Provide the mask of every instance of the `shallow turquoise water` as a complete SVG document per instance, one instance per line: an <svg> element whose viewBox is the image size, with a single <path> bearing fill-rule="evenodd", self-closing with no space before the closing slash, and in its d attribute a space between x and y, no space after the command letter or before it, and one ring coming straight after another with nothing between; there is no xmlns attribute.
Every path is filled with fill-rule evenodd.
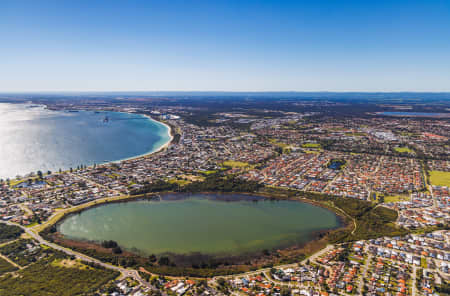
<svg viewBox="0 0 450 296"><path fill-rule="evenodd" d="M275 201L261 200L257 202L251 201L246 197L235 195L227 196L230 201L217 200L224 195L207 195L197 194L186 198L175 200L149 201L132 201L124 203L108 204L93 208L67 218L57 227L65 237L92 241L115 240L124 248L148 255L166 253L186 254L196 252L207 254L237 254L303 243L311 239L313 232L337 227L339 223L337 216L329 210L308 204L295 201Z"/></svg>
<svg viewBox="0 0 450 296"><path fill-rule="evenodd" d="M124 159L153 151L166 143L170 138L167 127L162 124L140 115L114 112L103 112L97 113L89 111L71 112L47 110L41 106L34 106L23 104L12 104L0 103L0 178L14 177L39 170L43 171L75 168L80 165L89 165ZM105 117L109 118L108 122L104 121Z"/></svg>

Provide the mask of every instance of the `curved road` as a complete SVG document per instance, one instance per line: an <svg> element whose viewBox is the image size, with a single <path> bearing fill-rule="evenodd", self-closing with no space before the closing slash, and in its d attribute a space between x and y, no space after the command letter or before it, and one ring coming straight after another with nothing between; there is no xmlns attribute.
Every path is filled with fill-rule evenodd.
<svg viewBox="0 0 450 296"><path fill-rule="evenodd" d="M153 289L157 289L141 278L137 270L124 268L105 263L99 260L71 250L50 242L41 237L40 235L30 229L18 224L7 221L0 221L0 222L9 225L13 226L17 226L24 230L30 236L41 244L48 246L52 248L63 252L69 255L86 262L94 263L106 268L118 271L122 274L121 278L127 277L131 277L137 281L144 286Z"/></svg>

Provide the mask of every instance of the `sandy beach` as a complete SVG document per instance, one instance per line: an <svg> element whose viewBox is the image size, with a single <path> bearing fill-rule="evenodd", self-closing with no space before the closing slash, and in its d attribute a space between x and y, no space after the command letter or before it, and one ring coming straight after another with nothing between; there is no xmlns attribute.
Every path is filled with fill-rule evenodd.
<svg viewBox="0 0 450 296"><path fill-rule="evenodd" d="M156 120L150 116L145 114L133 113L134 114L138 114L143 116L147 118L152 121L156 122L163 125L167 128L167 132L169 137L169 140L163 145L162 145L157 149L153 151L150 151L146 153L135 156L133 156L128 158L107 162L103 163L103 164L114 163L119 163L124 161L133 160L141 158L148 157L153 154L157 153L169 147L169 146L173 139L172 131L171 127L167 124L161 121Z"/></svg>

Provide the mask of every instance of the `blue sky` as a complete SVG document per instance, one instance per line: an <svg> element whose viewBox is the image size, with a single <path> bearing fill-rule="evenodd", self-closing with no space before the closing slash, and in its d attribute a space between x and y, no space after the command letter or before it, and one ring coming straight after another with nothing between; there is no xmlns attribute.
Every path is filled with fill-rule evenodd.
<svg viewBox="0 0 450 296"><path fill-rule="evenodd" d="M450 1L319 1L83 1L41 1L1 0L0 8L0 91L114 91L138 90L262 91L450 91Z"/></svg>

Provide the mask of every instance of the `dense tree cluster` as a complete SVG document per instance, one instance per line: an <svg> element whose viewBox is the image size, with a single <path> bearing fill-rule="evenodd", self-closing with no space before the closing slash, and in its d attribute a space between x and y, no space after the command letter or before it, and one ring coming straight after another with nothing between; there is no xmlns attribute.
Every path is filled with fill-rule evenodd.
<svg viewBox="0 0 450 296"><path fill-rule="evenodd" d="M108 248L114 248L118 246L117 242L116 242L112 240L105 240L107 241L102 241L101 245L103 246L101 247Z"/></svg>
<svg viewBox="0 0 450 296"><path fill-rule="evenodd" d="M56 255L44 260L40 260L26 268L17 272L19 276L7 275L0 278L0 295L16 296L27 295L58 295L62 296L77 295L91 295L99 288L118 276L119 272L108 270L93 264L90 268L77 268L61 267L55 264L60 256Z"/></svg>
<svg viewBox="0 0 450 296"><path fill-rule="evenodd" d="M0 242L2 242L15 239L19 237L23 232L23 231L20 227L16 226L9 225L1 223L0 224Z"/></svg>
<svg viewBox="0 0 450 296"><path fill-rule="evenodd" d="M176 192L193 192L191 193L200 192L249 192L247 193L257 192L263 185L259 184L258 182L242 180L233 176L223 176L219 173L209 175L202 181L195 181L184 186L181 186L175 183L166 182L162 180L159 180L145 185L141 188L131 192L132 195L136 195L148 193L173 191Z"/></svg>
<svg viewBox="0 0 450 296"><path fill-rule="evenodd" d="M218 173L207 176L204 181L198 181L190 183L180 189L185 192L247 192L249 193L256 192L263 186L257 182L253 181L248 181L237 178L233 176L229 176L223 177Z"/></svg>

